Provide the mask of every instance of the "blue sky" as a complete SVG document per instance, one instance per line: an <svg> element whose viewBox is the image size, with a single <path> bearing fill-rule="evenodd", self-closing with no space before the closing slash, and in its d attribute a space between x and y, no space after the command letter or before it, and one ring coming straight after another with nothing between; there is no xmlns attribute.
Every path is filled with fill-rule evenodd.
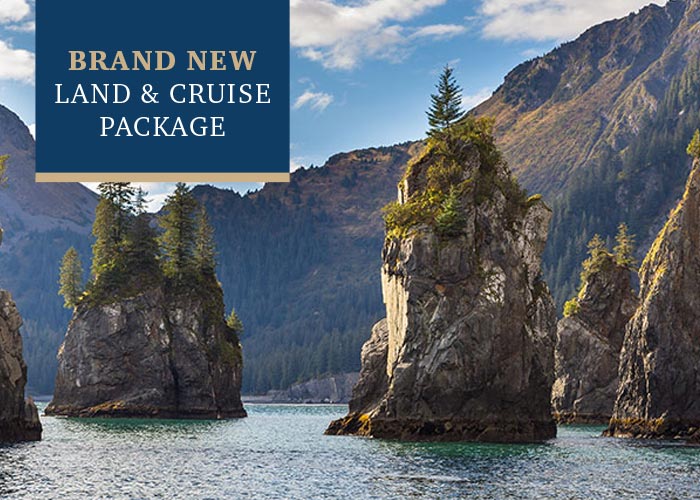
<svg viewBox="0 0 700 500"><path fill-rule="evenodd" d="M426 126L425 113L439 70L448 63L455 67L455 74L464 91L465 108L469 108L483 100L500 84L507 72L519 63L548 51L560 43L574 38L587 28L606 20L623 16L648 4L650 0L291 0L291 121L290 168L323 164L331 154L364 147L386 145L422 138ZM0 0L0 103L15 111L31 127L34 123L34 0ZM151 183L147 187L153 195L155 208L173 185ZM242 192L259 187L253 183L220 185Z"/></svg>

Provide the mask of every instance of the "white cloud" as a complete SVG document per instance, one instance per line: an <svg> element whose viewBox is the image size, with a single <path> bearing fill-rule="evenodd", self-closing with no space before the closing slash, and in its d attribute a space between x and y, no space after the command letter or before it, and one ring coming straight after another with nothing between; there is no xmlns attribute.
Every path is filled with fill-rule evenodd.
<svg viewBox="0 0 700 500"><path fill-rule="evenodd" d="M315 92L310 89L300 95L294 102L293 109L297 110L303 108L304 106L308 106L312 109L319 111L324 111L334 100L334 96L324 92Z"/></svg>
<svg viewBox="0 0 700 500"><path fill-rule="evenodd" d="M34 76L35 56L32 52L21 49L15 49L0 39L0 80L14 80L32 84L34 83Z"/></svg>
<svg viewBox="0 0 700 500"><path fill-rule="evenodd" d="M294 157L290 158L290 172L293 172L302 168L304 168L304 166L302 163L302 158L297 158Z"/></svg>
<svg viewBox="0 0 700 500"><path fill-rule="evenodd" d="M27 16L31 11L29 3L25 0L0 0L0 23L16 22L21 20Z"/></svg>
<svg viewBox="0 0 700 500"><path fill-rule="evenodd" d="M299 50L300 56L320 63L327 68L348 70L354 68L365 58L381 59L397 62L403 60L410 52L410 41L428 38L433 39L455 36L465 31L463 27L455 25L437 25L412 28L400 24L423 14L430 9L445 4L448 0L362 0L349 4L340 4L338 0L291 0L291 45Z"/></svg>
<svg viewBox="0 0 700 500"><path fill-rule="evenodd" d="M610 0L606 1L596 0L481 0L480 12L484 17L483 34L488 38L511 40L565 40L573 38L592 26L610 19L622 17L647 5L650 0ZM665 0L657 0L652 3L665 4Z"/></svg>
<svg viewBox="0 0 700 500"><path fill-rule="evenodd" d="M32 137L36 139L36 125L34 124L30 124L28 127L29 130L32 136Z"/></svg>
<svg viewBox="0 0 700 500"><path fill-rule="evenodd" d="M464 33L467 31L466 26L450 24L436 24L432 25L424 26L416 30L411 36L412 38L427 37L441 38L443 39L450 38Z"/></svg>
<svg viewBox="0 0 700 500"><path fill-rule="evenodd" d="M486 100L491 97L493 93L493 89L486 87L481 89L474 94L468 95L463 95L462 100L462 104L464 109L468 111L472 109Z"/></svg>
<svg viewBox="0 0 700 500"><path fill-rule="evenodd" d="M531 59L540 56L548 51L548 49L528 48L530 49L522 50L521 55L529 59Z"/></svg>
<svg viewBox="0 0 700 500"><path fill-rule="evenodd" d="M8 29L12 31L19 32L31 33L36 31L36 25L35 21L28 21L20 24L14 24L7 26L7 30Z"/></svg>

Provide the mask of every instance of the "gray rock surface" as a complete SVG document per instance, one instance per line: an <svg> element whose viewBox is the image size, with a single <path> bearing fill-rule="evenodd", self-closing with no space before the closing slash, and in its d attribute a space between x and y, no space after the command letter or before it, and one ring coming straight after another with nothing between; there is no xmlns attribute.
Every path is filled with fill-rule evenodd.
<svg viewBox="0 0 700 500"><path fill-rule="evenodd" d="M629 323L620 357L619 384L614 411L606 434L622 437L659 438L677 438L700 442L700 162L696 162L687 183L684 196L655 240L640 269L640 305Z"/></svg>
<svg viewBox="0 0 700 500"><path fill-rule="evenodd" d="M91 416L136 416L174 418L230 418L246 416L240 398L242 358L240 345L234 332L226 326L223 317L212 313L221 297L201 297L194 293L176 294L157 288L113 304L97 305L80 304L75 312L58 355L59 363L54 398L45 411L50 415Z"/></svg>
<svg viewBox="0 0 700 500"><path fill-rule="evenodd" d="M616 396L618 383L618 361L627 323L637 307L638 300L631 284L631 269L617 264L613 255L609 254L603 257L600 268L589 276L575 300L578 306L576 312L558 322L555 356L555 381L552 394L552 405L557 421L569 423L607 423L611 416Z"/></svg>
<svg viewBox="0 0 700 500"><path fill-rule="evenodd" d="M22 324L22 319L9 292L0 289L0 442L32 441L41 439L42 428L36 407L31 399L25 400L24 391L27 378L27 370L22 354L22 341L19 331Z"/></svg>
<svg viewBox="0 0 700 500"><path fill-rule="evenodd" d="M362 352L362 371L350 404L350 415L329 425L327 434L349 434L412 440L468 440L506 442L535 442L555 437L556 429L551 413L550 398L554 372L553 354L556 325L555 308L546 285L541 278L540 259L546 240L550 211L539 199L523 200L515 188L505 163L490 168L481 163L477 148L468 142L460 144L461 176L454 184L463 187L460 202L464 223L458 233L447 236L428 223L414 227L403 237L387 236L383 251L382 286L387 318L376 325ZM399 188L399 201L404 204L425 192L431 166L441 161L429 150L411 165Z"/></svg>

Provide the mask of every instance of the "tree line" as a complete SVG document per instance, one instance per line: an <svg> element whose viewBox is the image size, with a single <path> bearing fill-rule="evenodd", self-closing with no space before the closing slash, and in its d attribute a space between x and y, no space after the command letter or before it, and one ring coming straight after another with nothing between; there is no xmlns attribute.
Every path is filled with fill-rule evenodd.
<svg viewBox="0 0 700 500"><path fill-rule="evenodd" d="M154 218L147 210L147 192L126 182L107 182L98 185L100 199L96 208L92 232L95 239L92 249L92 259L89 281L83 284L83 271L78 251L73 247L69 247L62 260L59 276L59 294L63 297L65 307L72 308L84 301L102 303L136 295L141 291L167 283L175 288L183 286L191 287L215 279L216 249L213 230L205 207L199 204L186 184L178 182L173 193L167 197L160 216ZM243 328L234 310L228 321L239 333Z"/></svg>

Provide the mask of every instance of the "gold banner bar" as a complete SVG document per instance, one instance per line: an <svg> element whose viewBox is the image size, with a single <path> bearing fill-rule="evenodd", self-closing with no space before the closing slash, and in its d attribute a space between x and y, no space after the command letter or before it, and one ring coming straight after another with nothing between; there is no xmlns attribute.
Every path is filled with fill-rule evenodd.
<svg viewBox="0 0 700 500"><path fill-rule="evenodd" d="M261 182L284 183L290 181L290 173L185 173L181 172L177 173L87 173L76 172L72 173L36 173L35 182L180 182L197 183L242 182Z"/></svg>

